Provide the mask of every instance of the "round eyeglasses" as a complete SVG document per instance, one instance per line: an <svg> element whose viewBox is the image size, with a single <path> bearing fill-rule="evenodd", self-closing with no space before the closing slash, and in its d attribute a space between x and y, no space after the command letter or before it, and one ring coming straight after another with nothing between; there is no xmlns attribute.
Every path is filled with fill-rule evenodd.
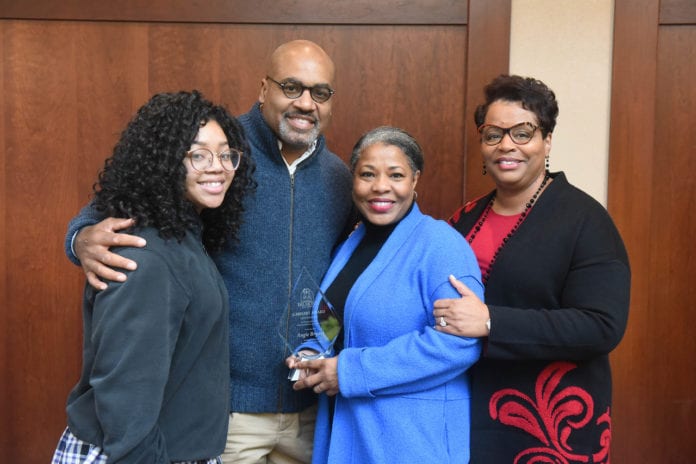
<svg viewBox="0 0 696 464"><path fill-rule="evenodd" d="M186 155L189 159L193 169L200 172L204 171L211 167L213 163L213 157L217 156L223 169L227 171L232 171L237 169L240 163L242 152L235 149L228 149L216 154L209 150L204 148L200 148L189 151Z"/></svg>
<svg viewBox="0 0 696 464"><path fill-rule="evenodd" d="M481 135L482 142L489 146L493 146L499 144L507 133L513 142L518 145L523 145L529 143L533 137L538 127L528 122L524 122L508 128L502 128L498 126L489 124L485 124L479 127L478 130Z"/></svg>
<svg viewBox="0 0 696 464"><path fill-rule="evenodd" d="M335 92L333 89L326 84L320 84L310 87L306 86L301 82L292 79L288 79L283 82L279 82L268 76L266 76L267 79L279 86L286 97L290 99L298 99L303 94L305 90L309 90L311 98L318 103L323 103L329 100Z"/></svg>

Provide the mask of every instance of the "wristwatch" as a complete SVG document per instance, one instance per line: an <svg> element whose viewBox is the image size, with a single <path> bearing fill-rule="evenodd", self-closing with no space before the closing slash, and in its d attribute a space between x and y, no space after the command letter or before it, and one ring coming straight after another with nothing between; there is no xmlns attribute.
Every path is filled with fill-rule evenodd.
<svg viewBox="0 0 696 464"><path fill-rule="evenodd" d="M489 318L486 322L486 326L489 333L490 333L491 329L491 319Z"/></svg>

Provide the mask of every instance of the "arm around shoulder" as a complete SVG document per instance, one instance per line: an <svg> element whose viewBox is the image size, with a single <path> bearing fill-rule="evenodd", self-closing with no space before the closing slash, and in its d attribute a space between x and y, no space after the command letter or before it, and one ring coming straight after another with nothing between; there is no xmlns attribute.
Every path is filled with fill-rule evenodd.
<svg viewBox="0 0 696 464"><path fill-rule="evenodd" d="M70 261L79 266L80 262L74 250L74 242L77 235L84 227L96 224L104 218L94 207L92 201L89 204L83 207L77 215L70 220L67 229L64 245L66 255Z"/></svg>
<svg viewBox="0 0 696 464"><path fill-rule="evenodd" d="M119 233L119 231L133 226L135 222L131 219L115 218L103 219L91 204L81 210L79 215L70 222L66 239L66 253L73 262L82 265L88 281L95 288L102 290L107 286L102 280L121 281L126 280L126 275L116 269L136 270L137 263L111 252L110 248L114 246L141 247L146 245L145 239L137 236Z"/></svg>

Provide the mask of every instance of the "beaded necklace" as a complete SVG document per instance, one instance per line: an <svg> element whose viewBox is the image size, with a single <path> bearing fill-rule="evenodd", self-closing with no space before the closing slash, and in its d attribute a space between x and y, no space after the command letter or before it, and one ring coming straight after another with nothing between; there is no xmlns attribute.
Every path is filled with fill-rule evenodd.
<svg viewBox="0 0 696 464"><path fill-rule="evenodd" d="M487 270L486 270L484 275L482 275L482 280L485 285L495 262L501 250L505 246L524 220L533 206L541 192L547 183L550 177L547 171L541 184L529 201L525 204L525 208L514 225L500 244L494 253ZM492 208L496 197L496 193L494 193L491 199L486 207L468 239L469 244L471 244L480 230L487 218Z"/></svg>

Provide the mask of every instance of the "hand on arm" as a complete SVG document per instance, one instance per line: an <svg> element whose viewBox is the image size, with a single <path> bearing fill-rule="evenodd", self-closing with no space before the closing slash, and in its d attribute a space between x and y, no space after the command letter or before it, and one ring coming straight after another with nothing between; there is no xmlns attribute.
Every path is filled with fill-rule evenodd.
<svg viewBox="0 0 696 464"><path fill-rule="evenodd" d="M457 290L461 297L457 299L440 299L435 301L433 313L436 321L435 330L454 335L476 338L484 337L488 336L489 332L487 322L490 318L488 307L464 284L452 276L449 279L453 287ZM439 324L440 319L443 317L447 325L443 326Z"/></svg>
<svg viewBox="0 0 696 464"><path fill-rule="evenodd" d="M118 233L118 231L132 226L135 222L131 219L107 218L92 226L82 228L75 238L74 247L75 254L80 261L88 281L95 289L104 290L107 284L100 279L122 282L126 280L126 275L113 269L116 268L134 270L138 266L135 262L113 253L108 248L116 246L144 247L146 243L143 238L132 235Z"/></svg>

